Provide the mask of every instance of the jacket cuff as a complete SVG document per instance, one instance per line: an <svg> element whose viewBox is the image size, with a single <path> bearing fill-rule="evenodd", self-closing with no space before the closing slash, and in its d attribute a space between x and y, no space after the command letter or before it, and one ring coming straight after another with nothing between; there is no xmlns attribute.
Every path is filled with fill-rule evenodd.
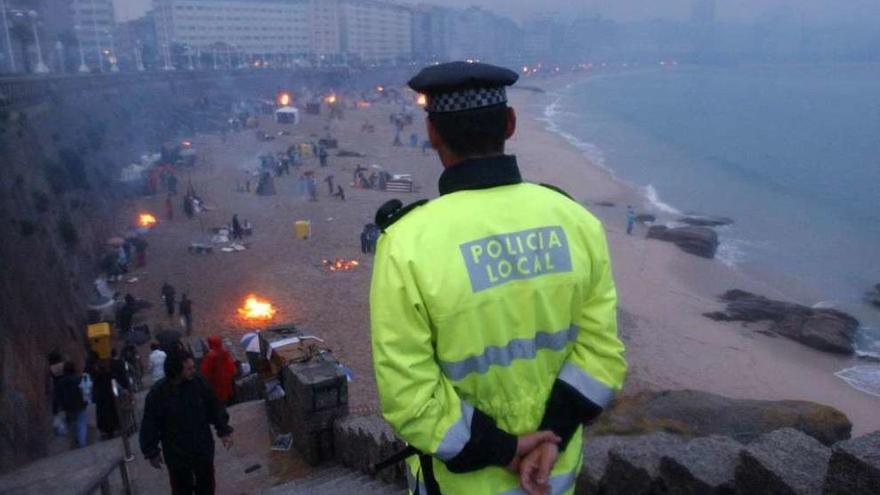
<svg viewBox="0 0 880 495"><path fill-rule="evenodd" d="M512 461L516 453L517 443L517 437L497 427L495 420L478 409L474 409L470 432L470 438L461 451L454 457L445 462L447 468L454 473L462 473L474 471L490 466L506 466Z"/></svg>
<svg viewBox="0 0 880 495"><path fill-rule="evenodd" d="M545 411L544 416L539 427L539 431L549 430L561 438L560 451L566 448L573 435L580 425L588 423L596 419L603 412L603 408L593 402L582 395L574 388L564 381L557 379L554 383Z"/></svg>

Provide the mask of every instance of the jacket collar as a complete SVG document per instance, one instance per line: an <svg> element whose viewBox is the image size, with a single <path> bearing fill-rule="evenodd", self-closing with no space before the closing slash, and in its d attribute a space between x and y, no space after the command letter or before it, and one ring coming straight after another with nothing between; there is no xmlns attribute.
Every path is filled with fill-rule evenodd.
<svg viewBox="0 0 880 495"><path fill-rule="evenodd" d="M467 159L445 169L439 180L439 193L444 195L464 190L472 190L485 189L499 186L517 184L523 181L517 165L516 157L512 155L498 155L490 157Z"/></svg>

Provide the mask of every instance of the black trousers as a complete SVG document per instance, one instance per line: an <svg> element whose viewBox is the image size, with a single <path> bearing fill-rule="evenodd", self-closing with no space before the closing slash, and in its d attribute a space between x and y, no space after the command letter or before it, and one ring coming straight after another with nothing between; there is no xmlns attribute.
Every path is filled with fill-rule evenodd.
<svg viewBox="0 0 880 495"><path fill-rule="evenodd" d="M212 461L206 462L199 462L187 467L177 467L167 466L172 490L172 495L214 495L215 489L214 467Z"/></svg>

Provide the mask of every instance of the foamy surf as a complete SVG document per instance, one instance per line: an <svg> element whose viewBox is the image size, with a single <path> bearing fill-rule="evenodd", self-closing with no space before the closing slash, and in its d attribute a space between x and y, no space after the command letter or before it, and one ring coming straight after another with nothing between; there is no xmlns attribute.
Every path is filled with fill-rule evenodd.
<svg viewBox="0 0 880 495"><path fill-rule="evenodd" d="M652 206L658 210L658 211L674 215L681 215L681 211L665 202L661 200L656 189L651 183L641 189L644 196Z"/></svg>
<svg viewBox="0 0 880 495"><path fill-rule="evenodd" d="M865 393L878 397L880 397L880 365L859 365L839 371L835 375L854 388Z"/></svg>
<svg viewBox="0 0 880 495"><path fill-rule="evenodd" d="M558 121L561 116L575 116L575 114L561 110L561 95L555 101L545 107L543 113L544 117L537 120L544 122L546 130L560 136L573 146L579 150L594 164L610 174L613 178L617 179L613 170L606 166L606 162L604 154L600 148L594 144L582 140L562 129Z"/></svg>

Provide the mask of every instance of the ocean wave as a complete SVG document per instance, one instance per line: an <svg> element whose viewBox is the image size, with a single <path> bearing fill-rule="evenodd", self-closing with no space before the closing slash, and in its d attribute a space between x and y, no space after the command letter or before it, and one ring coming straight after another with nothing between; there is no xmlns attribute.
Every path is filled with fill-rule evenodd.
<svg viewBox="0 0 880 495"><path fill-rule="evenodd" d="M743 262L746 258L746 251L745 247L747 243L744 241L733 239L725 239L719 244L715 258L718 259L721 263L730 268L735 268Z"/></svg>
<svg viewBox="0 0 880 495"><path fill-rule="evenodd" d="M665 202L661 200L656 189L652 184L649 184L642 189L642 192L645 197L652 206L661 212L668 213L674 215L681 215L681 211Z"/></svg>
<svg viewBox="0 0 880 495"><path fill-rule="evenodd" d="M545 107L543 113L544 117L536 119L545 123L545 129L560 136L583 153L592 163L610 174L613 178L617 179L617 177L612 169L607 166L604 154L600 148L596 145L582 140L570 133L563 130L559 124L558 119L562 116L573 116L577 114L561 110L561 95L550 104Z"/></svg>
<svg viewBox="0 0 880 495"><path fill-rule="evenodd" d="M853 388L874 396L880 397L880 365L860 365L838 371L835 375L843 380Z"/></svg>

